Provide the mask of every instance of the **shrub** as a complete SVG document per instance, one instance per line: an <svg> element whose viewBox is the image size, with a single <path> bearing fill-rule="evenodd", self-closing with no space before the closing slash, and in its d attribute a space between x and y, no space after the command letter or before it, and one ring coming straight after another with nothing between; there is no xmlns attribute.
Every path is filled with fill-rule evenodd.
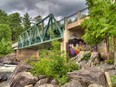
<svg viewBox="0 0 116 87"><path fill-rule="evenodd" d="M59 45L60 43L56 41L55 40L52 44L53 47L51 49L53 50L45 51L45 52L43 51L44 56L41 56L44 58L40 58L38 62L35 63L35 62L32 63L33 69L31 71L34 75L38 76L41 75L45 75L46 77L50 77L56 79L58 81L59 85L61 85L67 82L68 81L67 72L74 71L72 70L76 70L78 69L78 65L76 64L72 61L67 62L66 57L63 55L62 54L58 48L59 48ZM48 53L49 51L49 55L47 54L45 53ZM47 57L45 56L47 55Z"/></svg>
<svg viewBox="0 0 116 87"><path fill-rule="evenodd" d="M106 60L106 63L110 65L114 64L114 56L112 54L108 57L110 58Z"/></svg>
<svg viewBox="0 0 116 87"><path fill-rule="evenodd" d="M111 79L113 87L116 87L116 75L112 76L111 75Z"/></svg>
<svg viewBox="0 0 116 87"><path fill-rule="evenodd" d="M91 55L90 51L89 53L83 53L82 61L83 60L89 60Z"/></svg>
<svg viewBox="0 0 116 87"><path fill-rule="evenodd" d="M10 41L6 41L3 37L0 43L0 55L5 55L11 52L12 52L11 42Z"/></svg>

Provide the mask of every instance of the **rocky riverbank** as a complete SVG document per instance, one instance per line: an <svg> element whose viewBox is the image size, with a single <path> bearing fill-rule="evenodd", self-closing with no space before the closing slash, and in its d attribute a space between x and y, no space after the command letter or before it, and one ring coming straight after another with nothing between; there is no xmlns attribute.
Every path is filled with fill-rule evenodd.
<svg viewBox="0 0 116 87"><path fill-rule="evenodd" d="M82 69L75 71L67 73L68 79L69 77L69 82L64 84L65 85L61 85L60 87L109 87L108 85L107 76L106 78L106 73L107 71L110 75L112 74L116 74L115 71L116 73L116 66L112 65L104 65L100 66L95 66L83 69ZM59 87L58 83L57 82L55 79L46 77L43 75L38 76L40 77L33 76L29 71L32 67L28 64L24 63L26 62L21 62L17 67L14 72L12 77L10 78L9 85L12 87Z"/></svg>
<svg viewBox="0 0 116 87"><path fill-rule="evenodd" d="M16 67L19 62L16 58L16 56L13 52L12 54L9 54L5 56L0 58L0 87L6 87L8 84L8 82L12 73Z"/></svg>
<svg viewBox="0 0 116 87"><path fill-rule="evenodd" d="M116 75L116 66L114 65L109 65L104 63L104 64L99 61L98 60L98 53L92 53L89 60L85 60L81 59L83 54L89 54L87 53L83 53L79 55L73 60L80 66L80 70L77 70L72 72L68 72L67 75L70 81L62 85L59 86L62 87L112 87L110 86L109 85L109 76ZM58 83L55 79L50 77L46 77L43 75L38 76L33 76L30 71L31 68L32 70L32 66L25 61L21 61L20 64L15 58L13 61L10 61L14 58L8 59L7 58L8 58L8 54L7 56L6 61L7 59L7 64L4 58L4 62L1 63L0 72L0 87L59 87ZM12 65L14 64L18 64L19 65ZM13 62L14 60L16 61L14 62Z"/></svg>
<svg viewBox="0 0 116 87"><path fill-rule="evenodd" d="M89 54L87 53L83 53L79 55L75 58L74 59L76 63L77 61L79 66L80 65L81 70L77 70L72 72L67 73L68 79L69 77L69 82L64 84L64 85L59 86L62 87L111 87L113 86L109 86L111 82L110 78L109 77L113 75L116 75L116 66L114 65L109 65L105 63L101 63L98 58L98 53L96 52L97 53L92 53L92 55L91 55L89 60L85 60L81 59L83 54ZM9 86L12 87L59 87L58 83L55 79L48 77L46 77L43 75L38 76L40 77L34 76L29 72L32 67L32 66L23 61L19 63L14 72L12 76L9 81Z"/></svg>
<svg viewBox="0 0 116 87"><path fill-rule="evenodd" d="M7 83L8 85L8 80L9 80L12 73L17 65L11 65L7 64L9 65L5 64L4 66L0 66L0 87L6 87Z"/></svg>

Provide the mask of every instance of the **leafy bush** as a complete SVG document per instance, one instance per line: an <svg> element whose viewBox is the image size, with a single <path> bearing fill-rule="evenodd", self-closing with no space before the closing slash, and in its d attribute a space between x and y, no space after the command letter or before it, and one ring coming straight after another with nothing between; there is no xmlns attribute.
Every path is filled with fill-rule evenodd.
<svg viewBox="0 0 116 87"><path fill-rule="evenodd" d="M0 24L0 56L3 55L5 55L11 52L12 51L11 44L12 46L11 39L11 30L8 25L4 24Z"/></svg>
<svg viewBox="0 0 116 87"><path fill-rule="evenodd" d="M114 64L114 56L112 54L108 57L110 58L106 60L106 63L111 65Z"/></svg>
<svg viewBox="0 0 116 87"><path fill-rule="evenodd" d="M89 53L83 53L82 61L83 60L89 60L91 55L90 51Z"/></svg>
<svg viewBox="0 0 116 87"><path fill-rule="evenodd" d="M113 87L116 87L116 75L112 76L111 75L111 79Z"/></svg>
<svg viewBox="0 0 116 87"><path fill-rule="evenodd" d="M11 42L9 41L7 41L3 38L0 43L0 55L4 55L9 53L12 52Z"/></svg>
<svg viewBox="0 0 116 87"><path fill-rule="evenodd" d="M52 50L47 51L43 51L44 56L41 56L44 58L40 58L38 62L37 63L33 62L32 64L33 68L31 71L34 75L38 76L41 75L45 75L46 77L50 77L56 79L58 81L59 85L61 85L67 82L68 81L67 72L74 71L72 70L76 70L78 69L78 65L76 64L72 61L67 62L66 57L63 55L62 54L59 49L60 47L59 48L60 44L59 46L60 43L58 41L54 41L52 44L53 47L51 48Z"/></svg>

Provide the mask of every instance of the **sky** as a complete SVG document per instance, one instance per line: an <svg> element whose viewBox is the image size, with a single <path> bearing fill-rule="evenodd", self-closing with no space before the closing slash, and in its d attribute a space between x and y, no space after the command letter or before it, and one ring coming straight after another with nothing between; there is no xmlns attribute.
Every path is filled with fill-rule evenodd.
<svg viewBox="0 0 116 87"><path fill-rule="evenodd" d="M77 11L86 7L85 2L86 4L85 0L0 0L1 4L0 2L0 9L4 10L5 11L10 14L15 12L19 12L21 15L22 17L26 12L29 13L30 17L34 18L35 17L39 15L41 15L43 17L47 16L48 14L53 13L57 19L60 19L71 14L72 14Z"/></svg>

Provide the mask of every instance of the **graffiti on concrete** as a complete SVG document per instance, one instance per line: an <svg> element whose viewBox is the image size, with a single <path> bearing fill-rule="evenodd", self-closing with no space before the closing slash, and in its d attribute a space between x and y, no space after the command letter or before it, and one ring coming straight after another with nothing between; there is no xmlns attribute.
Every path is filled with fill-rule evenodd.
<svg viewBox="0 0 116 87"><path fill-rule="evenodd" d="M88 50L92 51L96 51L96 47L92 46L88 46L82 39L78 39L74 38L75 39L70 39L68 42L67 46L67 50L70 57L73 57L79 54L80 51L88 51Z"/></svg>

